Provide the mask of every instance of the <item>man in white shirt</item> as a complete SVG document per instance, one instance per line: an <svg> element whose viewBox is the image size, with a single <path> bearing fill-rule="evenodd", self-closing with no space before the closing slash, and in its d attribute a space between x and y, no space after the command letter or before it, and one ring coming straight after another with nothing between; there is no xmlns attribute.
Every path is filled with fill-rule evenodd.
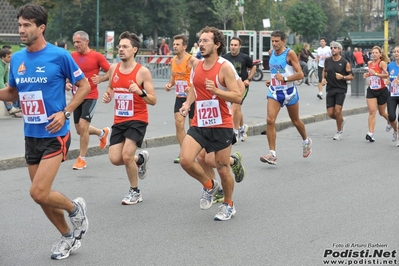
<svg viewBox="0 0 399 266"><path fill-rule="evenodd" d="M318 92L317 96L321 101L323 98L323 90L322 75L324 68L324 64L325 60L327 57L331 57L331 52L330 47L326 45L327 43L326 38L321 36L320 41L320 47L317 49L316 54L317 52L316 62L318 62L318 76L319 80L318 85Z"/></svg>

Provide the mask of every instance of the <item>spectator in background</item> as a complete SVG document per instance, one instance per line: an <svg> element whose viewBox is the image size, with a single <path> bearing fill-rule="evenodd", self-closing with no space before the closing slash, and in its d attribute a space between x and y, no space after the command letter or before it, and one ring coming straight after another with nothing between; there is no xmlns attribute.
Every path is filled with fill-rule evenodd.
<svg viewBox="0 0 399 266"><path fill-rule="evenodd" d="M355 60L356 64L355 67L358 68L363 67L365 63L365 61L364 61L362 52L356 47L354 49L354 53L353 53Z"/></svg>
<svg viewBox="0 0 399 266"><path fill-rule="evenodd" d="M351 52L351 47L347 47L346 52L345 50L342 54L342 57L348 61L351 65L353 67L354 67L356 62L352 51Z"/></svg>
<svg viewBox="0 0 399 266"><path fill-rule="evenodd" d="M315 58L310 51L310 46L307 42L303 44L303 48L300 52L299 57L299 62L302 68L304 74L305 80L305 84L309 85L310 86L308 79L308 72L309 72L308 68L308 64L309 56L314 59L316 59Z"/></svg>
<svg viewBox="0 0 399 266"><path fill-rule="evenodd" d="M163 39L162 38L161 43L160 49L161 55L168 55L170 51L169 48L168 44L167 44L165 39Z"/></svg>
<svg viewBox="0 0 399 266"><path fill-rule="evenodd" d="M67 46L66 42L62 41L61 41L57 43L57 46L61 48L65 48L63 49L67 50Z"/></svg>
<svg viewBox="0 0 399 266"><path fill-rule="evenodd" d="M199 52L199 48L197 43L195 42L193 46L194 47L192 47L190 52L192 56L196 57L197 53Z"/></svg>
<svg viewBox="0 0 399 266"><path fill-rule="evenodd" d="M9 65L11 58L11 53L12 55L11 49L6 48L5 49L3 45L3 49L0 50L0 89L2 89L8 86L9 74ZM20 103L18 100L14 102L4 102L6 108L9 114L9 115L13 115L15 117L22 118L22 114L20 108Z"/></svg>

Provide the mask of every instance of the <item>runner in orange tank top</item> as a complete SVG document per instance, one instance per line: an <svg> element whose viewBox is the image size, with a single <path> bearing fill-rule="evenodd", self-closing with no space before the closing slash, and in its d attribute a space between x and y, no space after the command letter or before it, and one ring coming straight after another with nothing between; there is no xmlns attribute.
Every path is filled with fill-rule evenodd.
<svg viewBox="0 0 399 266"><path fill-rule="evenodd" d="M382 50L379 46L374 46L372 49L372 60L368 62L369 71L362 76L365 78L369 78L369 87L367 88L366 99L367 105L369 110L368 123L368 128L369 130L365 137L367 141L373 142L375 141L374 132L376 121L375 115L376 117L377 108L380 115L385 118L387 122L386 131L389 132L392 127L388 119L388 114L386 109L389 92L385 84L384 79L389 77L387 70L387 63L389 60ZM393 129L396 131L398 129Z"/></svg>
<svg viewBox="0 0 399 266"><path fill-rule="evenodd" d="M190 80L190 74L192 67L193 63L197 61L197 59L186 52L188 41L187 37L183 35L174 36L173 46L174 52L176 55L171 62L171 68L172 74L170 78L169 83L165 85L166 91L171 91L173 87L175 87L174 92L175 91L176 96L174 108L174 113L176 132L176 137L178 141L180 148L186 134L185 125L185 117L180 115L179 110L184 102L186 101L187 93L191 85ZM191 105L189 113L189 125L191 125L191 121L194 115L194 105ZM177 157L174 161L174 163L180 163L180 157Z"/></svg>
<svg viewBox="0 0 399 266"><path fill-rule="evenodd" d="M234 136L232 119L229 107L230 103L240 103L242 95L236 81L234 72L231 67L224 59L219 59L225 45L225 41L223 33L219 30L213 27L206 27L200 31L199 47L204 60L194 64L191 79L193 86L188 93L187 100L182 106L180 112L184 117L188 114L191 105L195 100L195 112L192 124L183 141L180 153L180 163L183 169L190 175L196 179L203 185L202 196L200 200L200 209L209 209L212 205L213 199L220 186L218 181L211 179L195 159L203 148L209 153L215 151L215 161L218 167L217 170L220 177L224 193L224 201L220 207L219 211L214 218L216 220L229 220L236 212L232 197L234 186L234 180L230 171L230 156L232 141Z"/></svg>
<svg viewBox="0 0 399 266"><path fill-rule="evenodd" d="M122 62L112 65L110 69L110 80L106 91L103 96L103 103L109 103L114 98L114 122L110 139L109 156L111 163L118 166L124 164L130 185L129 193L122 200L122 205L131 205L136 204L142 201L142 197L141 192L138 188L138 178L143 179L147 176L147 164L149 157L148 151L142 151L137 155L135 155L137 147L141 147L145 134L148 123L148 115L147 104L156 105L156 97L151 75L150 71L136 62L135 57L139 50L140 40L136 34L128 32L123 32L119 38L118 53Z"/></svg>

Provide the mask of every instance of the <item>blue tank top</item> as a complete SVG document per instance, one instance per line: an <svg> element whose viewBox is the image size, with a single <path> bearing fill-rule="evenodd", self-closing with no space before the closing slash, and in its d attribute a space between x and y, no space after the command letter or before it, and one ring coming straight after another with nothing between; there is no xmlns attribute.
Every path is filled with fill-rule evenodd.
<svg viewBox="0 0 399 266"><path fill-rule="evenodd" d="M270 88L274 91L275 90L286 90L295 86L293 81L287 82L280 82L274 79L274 76L278 73L285 77L291 76L291 75L295 74L295 71L293 67L287 61L287 57L290 50L290 48L286 48L284 52L278 55L276 55L274 50L273 49L272 54L269 61L270 72L272 81L271 84Z"/></svg>
<svg viewBox="0 0 399 266"><path fill-rule="evenodd" d="M24 133L26 137L45 138L49 138L66 135L70 129L69 120L67 120L61 130L55 133L48 133L45 128L51 121L44 120L43 111L48 117L55 113L62 111L66 105L66 95L65 86L67 78L73 84L84 78L84 75L71 56L66 50L47 43L44 49L36 52L29 52L24 49L13 54L10 64L10 73L9 86L16 87L20 95L21 105L24 115ZM42 97L41 101L38 97Z"/></svg>
<svg viewBox="0 0 399 266"><path fill-rule="evenodd" d="M396 61L392 61L394 62L390 62L387 67L387 70L389 74L390 83L389 88L390 93L391 97L399 97L399 87L396 83L396 85L392 84L392 81L398 77L399 73L399 67L396 63Z"/></svg>

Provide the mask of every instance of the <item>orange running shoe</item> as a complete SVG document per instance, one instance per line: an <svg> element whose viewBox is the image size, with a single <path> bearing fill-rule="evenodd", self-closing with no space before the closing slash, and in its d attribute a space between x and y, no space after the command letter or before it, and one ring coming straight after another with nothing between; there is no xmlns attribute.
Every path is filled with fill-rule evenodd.
<svg viewBox="0 0 399 266"><path fill-rule="evenodd" d="M86 168L86 161L84 160L79 156L77 159L76 163L73 165L73 169L76 170L81 170L85 168Z"/></svg>
<svg viewBox="0 0 399 266"><path fill-rule="evenodd" d="M104 134L102 138L100 138L100 143L99 145L100 149L104 149L106 147L107 143L108 136L110 131L110 128L108 127L106 127L102 129L104 132Z"/></svg>

